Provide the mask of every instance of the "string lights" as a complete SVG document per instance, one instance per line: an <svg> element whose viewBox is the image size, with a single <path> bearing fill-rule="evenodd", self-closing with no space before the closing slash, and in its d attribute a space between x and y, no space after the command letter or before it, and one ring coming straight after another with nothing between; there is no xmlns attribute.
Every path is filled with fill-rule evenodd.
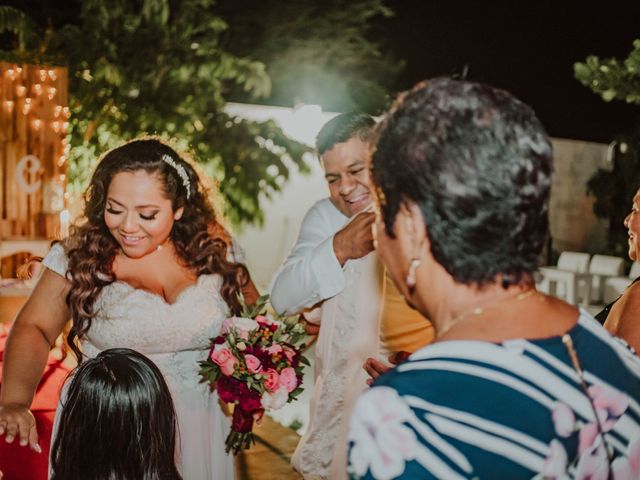
<svg viewBox="0 0 640 480"><path fill-rule="evenodd" d="M7 157L4 161L16 165L26 156L35 158L40 162L38 171L16 172L21 181L17 182L13 178L0 179L4 184L3 188L16 199L10 206L2 206L14 210L1 213L2 217L11 221L4 223L0 219L0 239L8 235L51 236L62 234L68 225L68 196L66 192L66 171L69 148L67 137L69 126L70 111L66 103L66 70L62 68L31 65L22 65L0 62L0 124L2 139L15 144L14 148L5 150ZM50 229L48 219L42 229L38 226L41 219L38 212L52 215L55 220L57 234ZM19 188L23 182L27 187L41 185L36 190ZM31 227L14 227L25 220ZM28 208L13 206L26 201ZM25 212L29 218L24 219Z"/></svg>

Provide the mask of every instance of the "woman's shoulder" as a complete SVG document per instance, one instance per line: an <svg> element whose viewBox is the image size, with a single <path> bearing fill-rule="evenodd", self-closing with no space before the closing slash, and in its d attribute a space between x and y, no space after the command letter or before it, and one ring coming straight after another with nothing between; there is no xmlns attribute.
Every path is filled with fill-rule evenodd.
<svg viewBox="0 0 640 480"><path fill-rule="evenodd" d="M237 239L231 236L228 245L227 256L227 260L239 263L246 263L246 253L244 249L237 240Z"/></svg>
<svg viewBox="0 0 640 480"><path fill-rule="evenodd" d="M52 245L50 250L41 263L49 269L62 276L65 276L68 269L68 258L62 242L57 242Z"/></svg>

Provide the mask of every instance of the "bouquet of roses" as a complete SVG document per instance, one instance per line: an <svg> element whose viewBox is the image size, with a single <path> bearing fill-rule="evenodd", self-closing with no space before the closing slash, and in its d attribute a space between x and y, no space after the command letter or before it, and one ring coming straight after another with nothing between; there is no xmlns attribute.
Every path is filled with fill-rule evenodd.
<svg viewBox="0 0 640 480"><path fill-rule="evenodd" d="M278 409L296 398L302 391L301 385L303 365L309 365L308 361L301 353L305 336L304 326L292 317L269 318L266 307L269 296L264 294L253 306L244 306L241 316L227 318L224 322L219 336L211 340L211 348L207 360L199 362L202 379L216 389L221 400L234 405L231 431L226 440L226 451L236 454L241 450L248 448L254 441L252 430L254 421L259 421L265 411Z"/></svg>

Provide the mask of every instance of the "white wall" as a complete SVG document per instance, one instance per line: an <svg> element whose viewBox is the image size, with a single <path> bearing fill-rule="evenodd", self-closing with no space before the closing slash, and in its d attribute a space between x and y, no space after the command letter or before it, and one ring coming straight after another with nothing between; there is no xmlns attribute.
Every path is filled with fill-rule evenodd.
<svg viewBox="0 0 640 480"><path fill-rule="evenodd" d="M564 250L585 251L592 253L601 253L607 244L607 220L595 218L592 208L595 198L586 194L587 180L600 168L611 169L611 164L608 159L608 146L603 144L565 139L553 139L554 157L554 176L550 204L550 229L554 249L560 252Z"/></svg>
<svg viewBox="0 0 640 480"><path fill-rule="evenodd" d="M322 169L316 155L310 154L304 159L311 168L311 174L301 174L295 165L291 165L290 176L282 191L274 195L272 199L261 198L265 219L263 227L248 226L237 232L236 237L247 253L247 265L256 284L262 293L267 291L273 275L287 255L295 242L301 222L305 214L316 201L329 195ZM305 105L297 109L231 103L225 109L227 113L251 120L261 121L269 119L274 120L290 138L313 147L317 133L326 122L338 114L322 112L319 106Z"/></svg>

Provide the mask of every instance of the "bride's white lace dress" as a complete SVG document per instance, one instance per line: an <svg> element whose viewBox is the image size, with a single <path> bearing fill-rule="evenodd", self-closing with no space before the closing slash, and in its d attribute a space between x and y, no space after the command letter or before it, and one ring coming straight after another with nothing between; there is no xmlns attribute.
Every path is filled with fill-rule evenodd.
<svg viewBox="0 0 640 480"><path fill-rule="evenodd" d="M168 304L162 297L144 290L136 289L124 282L115 282L102 289L94 307L97 314L86 337L81 342L83 352L91 358L107 348L124 347L134 349L150 358L162 371L172 395L177 415L179 435L177 453L177 463L184 478L189 480L222 479L234 479L233 458L225 453L224 442L231 425L219 407L217 393L211 393L206 385L199 382L197 361L207 358L209 338L217 336L229 309L220 294L221 278L217 275L201 275L195 284L181 293L174 303ZM55 244L42 263L63 277L67 269L67 258L61 245Z"/></svg>

